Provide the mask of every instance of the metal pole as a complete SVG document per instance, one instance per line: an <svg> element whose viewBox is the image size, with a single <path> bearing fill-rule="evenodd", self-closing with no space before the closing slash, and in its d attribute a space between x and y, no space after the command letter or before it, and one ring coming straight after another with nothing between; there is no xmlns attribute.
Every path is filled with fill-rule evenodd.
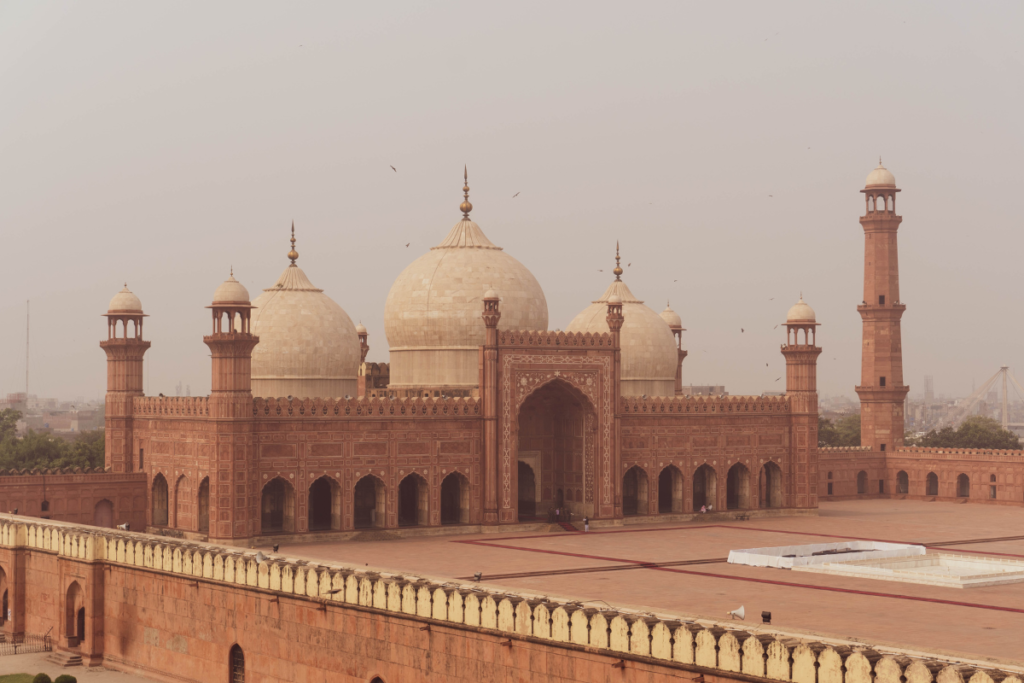
<svg viewBox="0 0 1024 683"><path fill-rule="evenodd" d="M26 366L25 403L26 411L28 408L29 382L29 367L30 319L30 300L26 300Z"/></svg>
<svg viewBox="0 0 1024 683"><path fill-rule="evenodd" d="M1007 391L1008 387L1008 366L1001 366L1002 378L1002 428L1007 431L1008 428L1008 395Z"/></svg>

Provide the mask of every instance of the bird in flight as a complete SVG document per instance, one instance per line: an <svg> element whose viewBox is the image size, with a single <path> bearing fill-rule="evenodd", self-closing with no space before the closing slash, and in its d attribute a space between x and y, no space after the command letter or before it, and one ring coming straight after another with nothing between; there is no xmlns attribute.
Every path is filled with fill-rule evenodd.
<svg viewBox="0 0 1024 683"><path fill-rule="evenodd" d="M603 272L603 269L598 269L598 272Z"/></svg>
<svg viewBox="0 0 1024 683"><path fill-rule="evenodd" d="M514 198L518 197L520 193L521 192L517 192L513 197Z"/></svg>
<svg viewBox="0 0 1024 683"><path fill-rule="evenodd" d="M777 329L778 325L779 326L778 324L772 329Z"/></svg>
<svg viewBox="0 0 1024 683"><path fill-rule="evenodd" d="M744 328L741 328L741 333L744 333L745 332Z"/></svg>
<svg viewBox="0 0 1024 683"><path fill-rule="evenodd" d="M409 247L411 243L408 243L404 246Z"/></svg>
<svg viewBox="0 0 1024 683"><path fill-rule="evenodd" d="M627 267L631 267L631 263L629 263L628 262Z"/></svg>
<svg viewBox="0 0 1024 683"><path fill-rule="evenodd" d="M766 363L766 367L769 367L769 365L770 364Z"/></svg>
<svg viewBox="0 0 1024 683"><path fill-rule="evenodd" d="M774 297L769 299L770 301L774 300Z"/></svg>
<svg viewBox="0 0 1024 683"><path fill-rule="evenodd" d="M673 282L678 282L678 280L674 280Z"/></svg>
<svg viewBox="0 0 1024 683"><path fill-rule="evenodd" d="M776 382L782 379L782 377L780 377L775 380Z"/></svg>
<svg viewBox="0 0 1024 683"><path fill-rule="evenodd" d="M770 198L774 197L772 196L774 195L769 195Z"/></svg>
<svg viewBox="0 0 1024 683"><path fill-rule="evenodd" d="M392 164L391 166L389 166L393 169L392 170L396 172L397 174L397 170Z"/></svg>

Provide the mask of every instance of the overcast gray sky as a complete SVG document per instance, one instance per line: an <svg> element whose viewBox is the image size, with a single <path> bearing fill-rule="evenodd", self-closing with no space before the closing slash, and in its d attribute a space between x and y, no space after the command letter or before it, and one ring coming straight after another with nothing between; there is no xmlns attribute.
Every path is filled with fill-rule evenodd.
<svg viewBox="0 0 1024 683"><path fill-rule="evenodd" d="M1024 91L1024 4L1013 2L715 2L297 3L292 2L0 2L0 221L5 295L0 306L0 393L24 388L25 300L32 299L32 392L48 396L99 397L105 389L102 312L126 280L147 311L149 393L172 393L179 380L197 394L209 392L208 303L231 265L254 297L287 266L288 228L295 219L301 264L313 282L370 329L370 360L387 361L382 308L392 281L405 266L443 238L459 217L463 163L469 166L474 217L492 240L530 268L547 294L551 328L561 328L607 287L616 240L621 240L628 286L658 312L669 298L686 325L684 381L725 384L732 394L783 389L780 323L802 289L820 321L819 391L853 396L859 373L863 182L881 155L899 185L901 279L906 380L918 395L924 374L934 374L937 393L967 393L1005 362L1024 380L1020 276Z"/></svg>

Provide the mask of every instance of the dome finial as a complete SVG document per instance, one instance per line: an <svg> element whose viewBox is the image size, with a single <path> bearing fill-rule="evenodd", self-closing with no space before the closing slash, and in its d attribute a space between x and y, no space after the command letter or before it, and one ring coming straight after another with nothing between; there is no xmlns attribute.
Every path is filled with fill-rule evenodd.
<svg viewBox="0 0 1024 683"><path fill-rule="evenodd" d="M623 271L620 266L619 243L617 240L616 247L616 266L613 272L616 277L616 281L620 281Z"/></svg>
<svg viewBox="0 0 1024 683"><path fill-rule="evenodd" d="M460 209L463 213L463 220L469 220L469 214L473 208L468 199L469 195L468 176L468 166L464 166L464 185L463 189L464 195L464 200L460 206Z"/></svg>
<svg viewBox="0 0 1024 683"><path fill-rule="evenodd" d="M292 221L291 232L291 249L287 256L291 261L291 266L296 266L296 261L299 256L298 252L295 249L295 241L296 243L295 234L294 221Z"/></svg>

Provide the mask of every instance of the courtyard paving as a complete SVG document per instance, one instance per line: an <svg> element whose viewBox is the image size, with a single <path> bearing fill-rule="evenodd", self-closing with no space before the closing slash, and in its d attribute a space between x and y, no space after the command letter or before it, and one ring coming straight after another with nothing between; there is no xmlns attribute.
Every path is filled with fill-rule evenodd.
<svg viewBox="0 0 1024 683"><path fill-rule="evenodd" d="M963 589L730 565L724 562L731 549L827 542L852 538L925 544L930 551L983 554L1024 559L1024 507L893 500L823 502L818 517L784 517L735 521L702 518L694 522L593 528L590 533L523 533L425 537L373 542L339 542L284 546L282 556L343 562L395 573L469 580L475 572L483 572L485 584L497 590L523 590L559 599L573 599L699 618L726 619L727 612L744 604L749 619L741 625L748 630L760 629L760 611L772 611L772 626L803 633L1024 666L1024 583Z"/></svg>

